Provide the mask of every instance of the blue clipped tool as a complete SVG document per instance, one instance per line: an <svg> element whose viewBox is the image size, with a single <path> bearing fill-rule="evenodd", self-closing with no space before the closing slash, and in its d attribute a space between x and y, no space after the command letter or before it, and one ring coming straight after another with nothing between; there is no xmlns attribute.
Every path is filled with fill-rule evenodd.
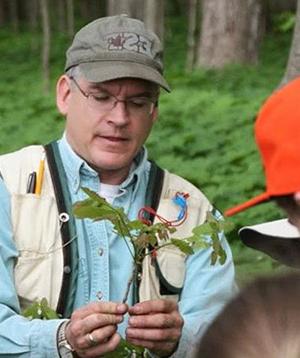
<svg viewBox="0 0 300 358"><path fill-rule="evenodd" d="M181 220L185 218L187 213L187 199L189 195L184 193L181 193L177 192L175 196L172 199L173 202L180 207L180 211L177 217L177 220Z"/></svg>

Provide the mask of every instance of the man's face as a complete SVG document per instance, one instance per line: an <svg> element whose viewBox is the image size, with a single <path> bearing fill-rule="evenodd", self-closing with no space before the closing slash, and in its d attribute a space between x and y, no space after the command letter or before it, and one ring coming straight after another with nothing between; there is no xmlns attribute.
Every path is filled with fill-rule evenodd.
<svg viewBox="0 0 300 358"><path fill-rule="evenodd" d="M99 105L93 106L91 101L82 93L74 81L63 75L58 84L57 101L59 109L66 117L66 133L67 139L74 151L100 173L101 181L112 184L118 184L126 178L132 161L146 140L157 116L156 106L151 113L144 113L137 108L137 112L123 102L117 102L113 108L108 110L104 105L103 111ZM150 98L155 100L157 90L151 83L137 79L123 79L110 81L99 84L91 83L80 77L76 82L85 94L92 94L100 99L101 103L112 96L120 100L135 98Z"/></svg>

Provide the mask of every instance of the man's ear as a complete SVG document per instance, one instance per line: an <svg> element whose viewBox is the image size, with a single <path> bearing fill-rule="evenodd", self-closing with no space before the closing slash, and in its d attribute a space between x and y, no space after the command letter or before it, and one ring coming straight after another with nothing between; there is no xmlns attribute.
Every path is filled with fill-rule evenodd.
<svg viewBox="0 0 300 358"><path fill-rule="evenodd" d="M70 80L68 76L64 75L62 75L57 82L56 89L56 101L57 107L59 111L62 115L66 116L68 112L68 107L71 90L70 89Z"/></svg>
<svg viewBox="0 0 300 358"><path fill-rule="evenodd" d="M158 106L157 104L154 108L152 115L151 113L152 119L153 124L157 119L158 117Z"/></svg>
<svg viewBox="0 0 300 358"><path fill-rule="evenodd" d="M300 192L295 192L293 195L293 197L297 205L300 206Z"/></svg>

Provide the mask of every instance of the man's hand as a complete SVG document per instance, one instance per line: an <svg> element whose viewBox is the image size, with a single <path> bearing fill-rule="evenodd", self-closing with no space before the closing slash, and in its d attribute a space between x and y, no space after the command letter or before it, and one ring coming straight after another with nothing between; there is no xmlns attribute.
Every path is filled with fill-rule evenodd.
<svg viewBox="0 0 300 358"><path fill-rule="evenodd" d="M69 343L75 350L78 356L86 358L94 357L98 357L106 353L114 351L120 342L120 337L117 332L117 324L123 321L123 315L127 312L128 308L126 304L119 304L111 302L93 302L73 312L69 323L66 328L66 338Z"/></svg>
<svg viewBox="0 0 300 358"><path fill-rule="evenodd" d="M181 336L183 324L183 319L178 310L178 306L174 301L168 300L150 300L139 303L129 308L130 319L128 327L126 331L126 339L131 343L148 349L159 356L168 356L174 352Z"/></svg>

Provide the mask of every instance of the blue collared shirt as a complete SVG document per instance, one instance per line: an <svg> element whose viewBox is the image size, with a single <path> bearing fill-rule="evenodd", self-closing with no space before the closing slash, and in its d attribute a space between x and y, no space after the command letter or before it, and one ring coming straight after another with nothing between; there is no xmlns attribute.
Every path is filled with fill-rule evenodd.
<svg viewBox="0 0 300 358"><path fill-rule="evenodd" d="M0 357L49 357L53 358L58 357L56 342L56 333L61 320L51 320L47 321L37 320L28 321L20 315L20 309L14 285L13 272L18 253L13 240L10 212L10 196L2 180L0 179L0 333ZM76 220L79 257L79 264L78 281L74 304L74 309L83 306L92 301L111 301L120 302L124 296L128 279L132 269L132 259L126 244L124 240L118 237L112 232L110 223L102 221L94 222L90 220ZM222 237L223 245L227 253L227 260L225 265L210 266L210 250L201 250L187 259L187 273L179 307L185 323L181 340L175 357L187 357L193 343L197 341L208 325L236 290L234 279L234 269L230 249L224 237ZM123 207L130 219L135 219L140 208L144 206L146 190L150 169L146 149L143 149L136 159L136 165L127 178L120 186L120 192L112 203L116 206ZM80 187L87 187L99 193L101 183L98 174L72 151L64 136L59 142L59 148L63 161L67 177L72 202L82 200L85 196ZM119 331L124 337L127 319L119 327ZM128 304L133 301L130 295Z"/></svg>

